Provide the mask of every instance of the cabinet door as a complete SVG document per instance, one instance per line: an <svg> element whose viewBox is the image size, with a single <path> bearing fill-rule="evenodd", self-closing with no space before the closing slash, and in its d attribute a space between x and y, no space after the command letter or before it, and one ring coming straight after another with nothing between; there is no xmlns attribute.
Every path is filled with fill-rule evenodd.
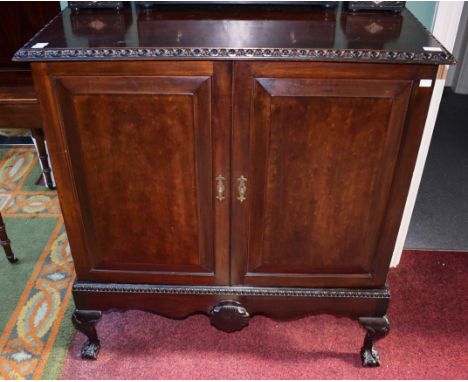
<svg viewBox="0 0 468 382"><path fill-rule="evenodd" d="M47 131L67 229L79 280L175 284L220 284L228 282L228 207L226 202L215 202L216 175L222 174L227 180L230 125L229 111L230 73L228 64L204 62L190 63L165 62L149 63L123 62L119 63L77 63L38 65L34 67L36 79L51 92L40 96L48 99L43 110L48 126Z"/></svg>
<svg viewBox="0 0 468 382"><path fill-rule="evenodd" d="M361 64L289 63L237 63L234 73L233 180L232 279L233 284L308 286L366 286L383 285L402 211L414 159L411 155L399 161L408 160L406 169L401 169L406 183L395 186L397 164L403 141L423 125L423 120L405 127L405 122L419 68ZM424 113L432 88L426 88L420 93L414 93L415 100L424 101L415 112ZM425 75L433 76L433 70L425 70ZM412 136L413 143L420 138Z"/></svg>

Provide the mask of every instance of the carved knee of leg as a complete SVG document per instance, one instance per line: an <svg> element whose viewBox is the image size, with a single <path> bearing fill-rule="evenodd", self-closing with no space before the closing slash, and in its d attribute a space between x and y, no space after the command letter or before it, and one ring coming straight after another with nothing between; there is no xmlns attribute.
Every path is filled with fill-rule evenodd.
<svg viewBox="0 0 468 382"><path fill-rule="evenodd" d="M102 313L99 311L85 311L77 310L73 313L72 320L73 324L76 329L86 335L88 339L83 345L81 351L81 357L84 359L89 359L96 360L100 349L100 342L97 335L96 326L97 322L100 320Z"/></svg>

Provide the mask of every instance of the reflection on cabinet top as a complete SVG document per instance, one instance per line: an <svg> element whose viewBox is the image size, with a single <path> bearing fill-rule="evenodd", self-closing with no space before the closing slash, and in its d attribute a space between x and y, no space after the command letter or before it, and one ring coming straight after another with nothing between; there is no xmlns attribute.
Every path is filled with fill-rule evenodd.
<svg viewBox="0 0 468 382"><path fill-rule="evenodd" d="M390 12L373 12L353 13L339 8L331 9L309 6L258 6L248 5L158 6L145 10L133 4L123 11L97 10L74 12L67 8L15 54L15 61L73 61L187 59L249 59L378 62L449 64L454 62L453 56L430 34L406 8L400 15Z"/></svg>

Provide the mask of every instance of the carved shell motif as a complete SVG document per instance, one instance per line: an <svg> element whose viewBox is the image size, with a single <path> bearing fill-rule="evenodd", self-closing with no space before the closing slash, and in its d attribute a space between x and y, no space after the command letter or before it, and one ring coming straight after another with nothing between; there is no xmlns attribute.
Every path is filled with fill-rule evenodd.
<svg viewBox="0 0 468 382"><path fill-rule="evenodd" d="M248 325L249 320L250 316L245 307L242 306L239 302L235 301L223 301L218 304L214 306L210 313L210 321L213 326L220 330L227 332L232 332L240 330Z"/></svg>

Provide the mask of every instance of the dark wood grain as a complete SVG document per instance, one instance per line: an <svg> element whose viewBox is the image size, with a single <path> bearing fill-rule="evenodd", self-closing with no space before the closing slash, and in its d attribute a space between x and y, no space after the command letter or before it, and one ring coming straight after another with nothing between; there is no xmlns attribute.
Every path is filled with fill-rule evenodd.
<svg viewBox="0 0 468 382"><path fill-rule="evenodd" d="M82 310L113 310L140 309L155 313L172 318L184 318L194 313L202 313L210 316L213 307L224 301L237 301L246 309L250 316L263 315L279 320L290 320L310 314L320 314L325 313L355 318L364 317L380 317L386 314L390 298L388 288L368 289L350 288L346 289L328 288L294 288L282 287L276 288L254 287L200 286L171 286L77 282L73 288L74 301Z"/></svg>
<svg viewBox="0 0 468 382"><path fill-rule="evenodd" d="M29 70L29 65L26 63L14 62L11 60L15 52L37 33L41 28L60 12L60 2L56 1L2 1L0 4L0 38L1 42L0 49L0 70Z"/></svg>
<svg viewBox="0 0 468 382"><path fill-rule="evenodd" d="M50 121L54 131L49 133L54 136L62 124L65 128L60 146L51 145L51 158L64 149L72 166L65 171L71 172L76 198L70 203L64 202L62 206L65 219L70 219L75 209L81 216L79 222L71 220L80 232L77 236L70 230L69 237L79 278L119 281L123 282L130 277L139 282L170 283L224 283L228 282L227 202L214 204L214 170L227 175L229 121L226 99L229 88L228 72L222 67L228 64L196 63L176 63L169 65L158 63L147 63L126 67L96 64L85 68L76 65L74 70L67 64L50 68L50 84L53 95L58 98L59 126L55 120ZM214 239L218 234L222 241ZM219 225L213 224L222 218ZM63 74L64 68L70 75Z"/></svg>
<svg viewBox="0 0 468 382"><path fill-rule="evenodd" d="M0 102L0 112L1 116L0 121L0 128L11 129L27 129L31 128L38 129L42 128L37 102Z"/></svg>
<svg viewBox="0 0 468 382"><path fill-rule="evenodd" d="M5 1L0 3L0 124L0 128L41 128L39 112L31 76L29 63L13 62L12 58L15 52L49 21L60 12L60 3L39 1L35 2L13 2Z"/></svg>
<svg viewBox="0 0 468 382"><path fill-rule="evenodd" d="M176 319L195 313L205 313L220 330L235 331L247 325L250 316L263 315L282 320L323 313L359 318L368 331L361 354L365 367L380 363L373 343L388 332L387 312L390 296L385 282L416 159L433 87L420 87L420 79L435 81L438 63L452 60L444 49L436 56L421 52L422 46L439 45L406 11L400 16L353 15L340 12L305 12L292 8L233 8L216 7L179 10L172 8L138 12L136 34L128 33L126 13L107 19L108 12L87 14L85 19L65 11L37 37L49 39L50 49L33 51L29 43L17 58L36 62L31 64L77 277L73 292L76 308L75 325L88 336L83 355L94 360L100 347L94 325L104 310L142 309ZM88 30L92 19L111 23L101 32ZM366 22L384 26L384 32L366 36ZM68 24L72 32L66 42L62 33ZM225 25L226 34L214 33ZM259 32L243 35L239 32L252 30ZM345 36L335 33L340 26Z"/></svg>
<svg viewBox="0 0 468 382"><path fill-rule="evenodd" d="M138 308L179 319L197 311L211 315L213 323L224 330L237 330L248 322L232 307L239 302L249 315L262 314L283 320L318 313L376 318L386 315L389 295L371 295L372 287L386 290L385 281L433 88L419 88L419 79L435 80L436 66L282 62L133 62L119 63L33 63L33 71L57 179L58 189L79 282L90 281L89 287L76 287L73 293L78 310L89 311ZM225 286L276 286L278 291L231 289ZM218 176L224 179L223 199L215 199ZM151 284L186 285L185 289L155 287ZM245 200L239 197L239 181L245 179ZM196 289L202 285L219 285L219 291ZM313 287L304 293L291 287ZM336 294L333 288L348 288Z"/></svg>
<svg viewBox="0 0 468 382"><path fill-rule="evenodd" d="M42 126L37 99L34 90L29 63L12 62L13 54L60 11L60 2L42 2L0 2L0 9L0 129L32 129L35 136L48 187L53 189L53 183L51 177L51 171L48 164L48 157L45 146L45 139L41 130Z"/></svg>
<svg viewBox="0 0 468 382"><path fill-rule="evenodd" d="M235 205L233 225L233 252L239 254L233 259L232 278L234 283L256 285L325 286L361 286L382 285L388 264L382 265L383 259L390 261L393 245L388 245L385 253L380 253L380 241L398 230L398 225L386 224L391 209L387 208L406 121L405 117L414 83L422 76L434 76L423 68L421 73L412 73L412 68L401 68L395 80L381 79L383 72L389 73L391 67L375 67L363 73L361 66L327 66L328 74L323 72L323 67L297 63L292 66L277 64L236 63L235 85L234 148L233 177L245 176L248 180L248 202Z"/></svg>
<svg viewBox="0 0 468 382"><path fill-rule="evenodd" d="M237 4L233 6L199 6L157 7L151 10L137 8L137 12L128 9L118 13L107 10L75 14L68 8L46 28L15 55L16 61L59 61L172 60L241 60L246 59L287 61L292 60L406 63L449 64L454 62L454 58L422 25L406 8L399 16L386 12L370 15L364 25L362 19L345 10L324 10L319 7L275 6L267 5L252 7ZM37 42L49 42L45 48L32 48ZM130 24L135 25L137 32L126 33ZM428 51L424 48L433 47L437 50Z"/></svg>
<svg viewBox="0 0 468 382"><path fill-rule="evenodd" d="M40 129L42 126L37 99L34 89L30 71L15 71L11 70L2 72L0 69L0 128L16 129L28 129L35 128Z"/></svg>
<svg viewBox="0 0 468 382"><path fill-rule="evenodd" d="M24 44L44 25L60 11L59 2L0 2L0 9L0 129L38 129L42 128L37 100L33 86L30 70L28 63L12 62L12 58L15 52ZM19 260L14 256L3 219L0 213L0 242L5 252L7 258L11 263L15 263ZM43 145L44 140L38 142ZM46 152L44 158L48 158Z"/></svg>

